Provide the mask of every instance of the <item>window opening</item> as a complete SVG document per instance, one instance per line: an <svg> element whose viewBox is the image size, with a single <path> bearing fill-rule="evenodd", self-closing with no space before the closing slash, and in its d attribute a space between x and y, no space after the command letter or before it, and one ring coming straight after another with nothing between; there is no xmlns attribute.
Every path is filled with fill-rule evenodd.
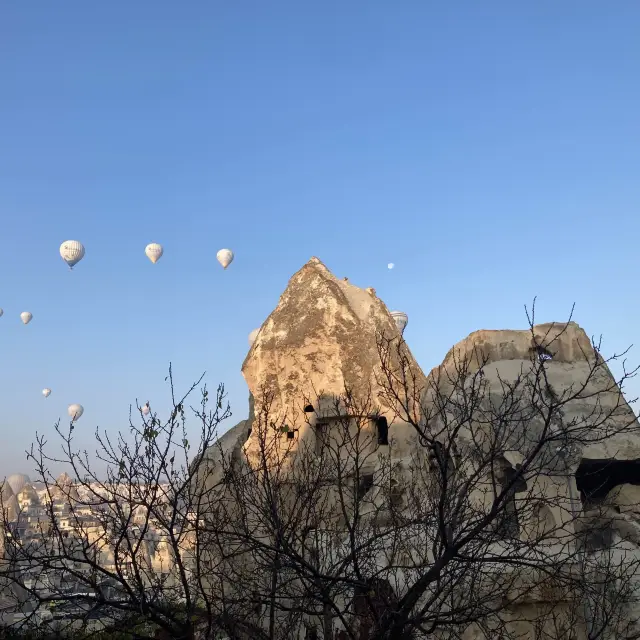
<svg viewBox="0 0 640 640"><path fill-rule="evenodd" d="M525 480L521 477L516 480L515 477L519 471L518 467L514 469L505 458L497 477L500 493L507 492L503 499L502 511L498 519L497 530L497 534L502 538L506 539L519 537L520 531L520 525L517 511L516 498L516 493L522 492L527 490L527 485Z"/></svg>
<svg viewBox="0 0 640 640"><path fill-rule="evenodd" d="M388 445L388 423L386 417L380 415L375 421L377 430L378 442L379 445Z"/></svg>
<svg viewBox="0 0 640 640"><path fill-rule="evenodd" d="M455 467L452 458L447 452L443 444L438 441L434 441L432 445L429 447L428 460L432 471L439 479L446 478L448 485L451 484L455 471Z"/></svg>
<svg viewBox="0 0 640 640"><path fill-rule="evenodd" d="M298 429L293 429L291 428L287 425L282 425L284 426L280 427L280 431L282 434L286 434L287 439L294 439L296 433L297 433Z"/></svg>
<svg viewBox="0 0 640 640"><path fill-rule="evenodd" d="M373 473L369 474L360 475L358 485L356 491L356 499L359 501L364 497L373 486Z"/></svg>
<svg viewBox="0 0 640 640"><path fill-rule="evenodd" d="M521 468L521 465L516 465L515 470L510 464L508 467L504 468L503 473L504 480L503 482L504 486L508 486L510 483L515 482L511 490L515 493L523 492L527 490L527 484L525 480L522 476L518 477L515 481L516 474L517 475Z"/></svg>
<svg viewBox="0 0 640 640"><path fill-rule="evenodd" d="M583 459L576 472L576 483L582 502L585 507L602 503L605 497L617 486L624 484L640 485L640 461L632 460L589 460Z"/></svg>
<svg viewBox="0 0 640 640"><path fill-rule="evenodd" d="M542 362L544 361L548 361L553 359L553 355L546 349L540 345L536 345L530 350L536 353L538 360Z"/></svg>

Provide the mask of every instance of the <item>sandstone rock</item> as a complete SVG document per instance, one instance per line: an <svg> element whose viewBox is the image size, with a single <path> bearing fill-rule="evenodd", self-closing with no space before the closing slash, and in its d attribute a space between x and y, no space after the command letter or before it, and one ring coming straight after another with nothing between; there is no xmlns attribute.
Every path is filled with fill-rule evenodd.
<svg viewBox="0 0 640 640"><path fill-rule="evenodd" d="M8 520L13 521L17 519L19 512L19 506L16 497L9 484L5 479L0 485L0 506L6 510Z"/></svg>
<svg viewBox="0 0 640 640"><path fill-rule="evenodd" d="M445 392L451 385L448 378L458 363L467 358L470 364L468 373L472 374L485 362L483 371L489 384L489 393L498 396L504 393L501 381L512 381L531 372L532 358L543 357L546 361L547 380L557 394L579 394L563 408L565 422L581 420L593 426L592 441L581 453L582 458L597 459L621 459L630 460L640 458L640 427L633 412L622 395L610 370L595 351L585 331L576 322L539 324L528 330L483 330L474 332L453 347L447 354L442 364L429 373L430 382L438 381L438 387ZM601 363L595 375L590 375L597 358ZM596 434L596 426L600 420L606 424L600 425ZM602 441L595 442L599 434L603 437ZM536 345L544 347L539 354Z"/></svg>
<svg viewBox="0 0 640 640"><path fill-rule="evenodd" d="M241 464L244 459L242 448L249 435L254 418L254 404L253 395L249 396L249 418L241 421L222 434L204 453L204 464L199 465L196 483L203 485L205 489L209 489L221 480L224 470L223 459L228 463Z"/></svg>
<svg viewBox="0 0 640 640"><path fill-rule="evenodd" d="M442 366L446 366L459 356L472 356L472 362L476 369L478 365L478 354L483 354L490 363L506 360L529 360L536 344L545 346L549 352L554 363L562 362L573 363L584 357L583 352L593 355L592 345L585 332L574 322L567 323L550 323L535 325L532 333L530 329L522 330L479 330L472 333L453 347L445 356Z"/></svg>
<svg viewBox="0 0 640 640"><path fill-rule="evenodd" d="M289 428L304 431L306 424L304 406L309 402L315 406L320 396L338 397L348 389L358 398L371 397L371 411L377 409L392 416L393 411L381 404L376 383L376 372L379 367L377 336L399 337L398 331L385 304L376 296L373 289L363 290L344 280L338 280L317 258L313 258L292 277L277 306L264 323L242 366L242 371L256 403L256 415L260 415L266 394L273 394L270 415L285 421ZM421 380L425 378L410 352L406 349L409 366Z"/></svg>
<svg viewBox="0 0 640 640"><path fill-rule="evenodd" d="M637 520L640 519L640 486L628 484L624 484L618 486L607 495L607 502L619 509L620 513L624 514L628 514Z"/></svg>
<svg viewBox="0 0 640 640"><path fill-rule="evenodd" d="M50 485L49 491L52 499L62 499L67 496L76 500L79 500L77 489L73 484L72 478L65 471L56 478L55 482Z"/></svg>
<svg viewBox="0 0 640 640"><path fill-rule="evenodd" d="M388 416L390 425L394 417L394 408L382 405L376 379L380 363L376 339L380 335L399 335L388 309L371 288L362 290L345 280L339 280L317 258L313 258L292 277L277 306L264 323L242 366L242 371L251 392L256 399L256 413L260 415L265 394L272 394L270 419L304 435L307 419L302 408L310 401L315 407L320 396L339 396L349 388L356 397L371 397L371 407ZM415 374L418 384L426 388L435 381L440 389L446 391L446 373L454 369L457 360L470 358L469 372L473 373L483 363L492 393L500 390L500 379L511 380L531 368L532 359L541 356L548 360L546 366L551 386L560 392L577 390L587 377L592 363L598 358L585 332L575 322L539 324L531 330L483 330L474 332L453 347L438 366L426 378L410 352L406 349L408 367ZM597 403L593 391L609 390L597 397L602 409L612 414L608 424L615 428L635 421L635 416L615 385L610 372L604 363L599 374L591 380L586 391L567 408L567 420L588 416ZM620 458L631 459L640 458L640 437L625 433L591 445L582 452L583 457L598 459Z"/></svg>
<svg viewBox="0 0 640 640"><path fill-rule="evenodd" d="M223 455L242 464L258 451L257 427L268 395L272 399L268 418L283 421L291 431L296 430L294 443L313 437L309 415L324 416L331 411L331 396L341 396L347 388L357 397L371 399L369 410L388 417L390 435L402 440L400 447L391 446L381 453L397 459L427 452L408 444L415 434L410 427L397 421L393 406L387 406L380 399L377 375L380 367L378 336L401 337L389 311L372 288L362 289L336 277L315 257L292 277L279 303L261 327L241 369L256 404L249 417L224 434L206 456L218 466ZM640 425L618 389L612 375L593 348L584 330L574 322L539 324L528 330L475 331L453 347L446 355L442 364L425 376L407 347L403 347L407 366L424 392L425 409L433 408L433 397L426 391L430 385L446 393L453 385L447 377L462 359L471 361L467 374L474 374L482 364L489 400L504 397L506 384L531 373L537 358L544 357L547 381L557 395L583 390L563 410L563 420L569 423L584 420L586 425L599 410L608 416L606 428L632 427L631 432L597 441L579 451L572 471L547 468L541 472L536 485L527 488L534 499L544 494L552 506L531 511L530 523L523 521L523 526L543 524L548 532L560 527L581 511L573 473L581 457L595 460L640 459ZM640 527L636 521L640 511L640 487L626 484L616 488L611 498L622 513L614 520L626 539L640 543ZM524 456L516 433L516 442L504 442L506 462L515 467ZM534 439L536 426L526 421L520 430ZM601 363L599 374L585 384L595 361ZM591 527L601 516L600 511L585 523ZM286 443L290 431L274 433ZM477 447L479 439L470 437L467 442ZM401 459L398 469L409 469ZM313 412L304 412L307 404L311 404ZM532 620L538 610L532 605ZM375 469L362 469L373 474Z"/></svg>

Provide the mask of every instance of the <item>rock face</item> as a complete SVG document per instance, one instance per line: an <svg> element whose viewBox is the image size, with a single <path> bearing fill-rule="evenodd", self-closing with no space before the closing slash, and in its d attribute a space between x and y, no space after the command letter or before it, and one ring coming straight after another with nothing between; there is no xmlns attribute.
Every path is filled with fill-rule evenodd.
<svg viewBox="0 0 640 640"><path fill-rule="evenodd" d="M291 278L276 307L261 327L242 366L242 371L255 402L255 414L260 415L265 395L271 394L270 416L303 434L307 421L303 409L306 403L324 395L341 395L349 388L357 398L369 395L371 407L388 416L390 427L394 417L394 408L383 404L376 381L380 360L377 340L380 335L400 336L390 311L372 288L362 289L334 276L319 259L313 258ZM477 370L482 359L488 380L499 386L499 379L513 379L531 366L532 353L538 343L546 345L547 370L550 384L559 391L575 389L587 379L596 354L586 333L575 322L539 324L532 330L483 330L474 332L453 347L440 365L426 378L409 350L405 350L407 365L419 384L425 387L444 371L449 370L461 359L470 358L470 372ZM633 423L635 416L621 394L607 368L602 366L600 376L590 381L587 392L568 407L570 419L593 411L596 398L588 398L589 392L611 387L611 392L598 395L597 402L604 403L616 425ZM640 459L640 437L621 434L592 445L582 452L583 457L593 459ZM403 439L402 425L396 425L395 434Z"/></svg>
<svg viewBox="0 0 640 640"><path fill-rule="evenodd" d="M640 427L633 412L624 397L608 367L604 364L593 374L594 364L599 357L585 332L576 322L539 324L528 330L482 330L474 332L454 346L447 354L442 364L429 374L432 379L442 371L454 369L455 363L467 358L470 362L469 373L476 372L482 362L490 387L502 393L501 381L512 381L531 369L532 355L542 357L546 360L546 373L548 382L557 393L578 394L564 409L566 421L583 419L587 415L591 424L598 424L598 415L606 417L606 427L609 432L619 432L609 437L603 432L603 441L590 443L582 452L582 457L595 460L601 459L634 460L640 458ZM537 345L544 345L543 353L538 353ZM629 425L635 425L637 429L624 429Z"/></svg>
<svg viewBox="0 0 640 640"><path fill-rule="evenodd" d="M475 363L477 368L477 354L483 354L489 363L511 360L530 360L533 347L537 344L546 344L553 363L573 363L583 359L585 350L590 356L594 353L588 335L574 322L567 323L550 323L535 325L533 334L528 330L477 330L459 342L447 353L443 362L443 367L461 355L475 355Z"/></svg>
<svg viewBox="0 0 640 640"><path fill-rule="evenodd" d="M19 506L15 495L9 483L5 480L0 485L0 500L1 506L7 513L7 517L9 521L15 521L19 513Z"/></svg>
<svg viewBox="0 0 640 640"><path fill-rule="evenodd" d="M268 418L286 425L286 431L274 430L274 438L287 442L291 431L297 432L289 442L297 443L316 438L314 427L328 427L321 403L325 396L341 396L347 390L367 402L367 421L388 420L389 444L373 440L378 459L387 456L406 472L412 454L427 456L426 447L415 447L415 430L397 419L397 413L380 387L380 335L392 340L401 338L391 313L372 288L360 289L347 281L337 279L317 258L313 258L292 277L273 312L262 325L241 368L254 402L248 418L226 433L206 455L214 464L224 455L242 464L258 455L260 443L257 425L268 405ZM446 355L442 364L425 376L406 345L401 345L401 355L410 377L424 393L422 409L427 413L434 404L428 390L461 392L447 377L461 361L468 361L467 377L481 369L489 401L504 395L511 382L536 372L536 358L545 359L545 393L577 395L562 408L562 421L574 425L593 420L594 438L575 455L570 465L564 457L562 468L545 467L530 490L547 494L554 507L532 512L532 528L544 520L546 531L562 530L576 515L598 500L598 491L611 491L622 536L640 545L640 474L634 461L640 460L640 426L610 372L582 329L574 322L541 324L527 330L476 331L455 345ZM513 431L520 444L535 438L535 419L524 421ZM505 439L504 462L516 468L524 448ZM591 482L591 494L581 504L580 492L586 495L576 481L582 468L583 486ZM626 432L611 438L594 432L608 427ZM464 421L469 431L477 425L473 416ZM478 448L479 438L469 437L467 445ZM475 452L469 451L459 464L466 465ZM606 426L598 425L598 415L606 415ZM373 475L378 468L362 468ZM594 363L602 364L593 376ZM610 461L620 463L614 472ZM296 444L289 444L288 451L295 451ZM640 554L636 546L631 552Z"/></svg>
<svg viewBox="0 0 640 640"><path fill-rule="evenodd" d="M340 396L348 389L358 398L370 398L370 410L390 415L394 412L380 400L375 376L380 362L377 336L399 337L398 329L388 309L371 288L364 290L344 280L338 280L319 259L312 257L290 280L275 309L263 324L242 366L242 372L254 398L256 415L260 414L267 394L271 397L270 415L285 421L289 428L304 431L305 425L304 405L308 402L315 406L321 396ZM424 374L407 348L403 346L408 365L419 379L424 379ZM251 449L251 436L248 445Z"/></svg>
<svg viewBox="0 0 640 640"><path fill-rule="evenodd" d="M629 495L631 483L640 482L640 476L633 461L640 458L640 425L607 366L596 352L584 330L576 322L540 324L526 330L483 330L474 332L454 346L446 355L442 364L430 371L423 406L428 409L435 393L459 398L464 384L457 377L463 363L469 363L464 373L470 378L482 367L483 408L504 406L505 388L513 388L520 407L527 413L533 405L530 395L536 387L549 389L563 400L570 398L561 408L562 424L569 426L581 443L566 458L560 459L556 454L558 442L547 444L540 451L536 461L545 469L530 481L529 491L542 493L548 503L546 516L553 528L560 526L572 530L573 514L582 511L581 494L593 492L623 482ZM503 454L512 466L519 464L541 438L542 419L532 416L520 423L514 414ZM482 427L475 421L472 428L459 430L457 443L464 456L471 456L485 444L491 442L492 423L484 422ZM538 358L545 360L544 375L536 384L536 362ZM538 407L545 402L538 397Z"/></svg>
<svg viewBox="0 0 640 640"><path fill-rule="evenodd" d="M225 463L241 463L243 459L242 447L249 436L254 418L254 405L253 398L250 394L249 401L249 417L228 430L217 439L214 444L207 449L204 455L205 464L198 465L198 474L197 483L201 484L207 489L219 483L224 473Z"/></svg>

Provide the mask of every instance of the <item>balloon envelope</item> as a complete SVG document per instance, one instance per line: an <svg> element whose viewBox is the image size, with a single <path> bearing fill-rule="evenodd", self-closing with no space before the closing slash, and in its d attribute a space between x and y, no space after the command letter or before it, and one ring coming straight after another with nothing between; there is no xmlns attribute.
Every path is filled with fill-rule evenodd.
<svg viewBox="0 0 640 640"><path fill-rule="evenodd" d="M85 256L85 248L79 241L73 240L69 240L62 243L60 247L60 254L64 261L72 268Z"/></svg>
<svg viewBox="0 0 640 640"><path fill-rule="evenodd" d="M43 389L42 393L46 399L51 393L51 389L47 388L45 388L46 389Z"/></svg>
<svg viewBox="0 0 640 640"><path fill-rule="evenodd" d="M217 252L217 258L218 262L222 265L225 270L234 259L234 255L232 251L228 249L222 249Z"/></svg>
<svg viewBox="0 0 640 640"><path fill-rule="evenodd" d="M258 329L254 329L249 335L248 338L250 348L251 347L255 341L259 332L259 327Z"/></svg>
<svg viewBox="0 0 640 640"><path fill-rule="evenodd" d="M6 480L7 483L13 492L16 496L22 489L25 485L31 482L29 476L25 474L18 474L11 474Z"/></svg>
<svg viewBox="0 0 640 640"><path fill-rule="evenodd" d="M85 409L79 404L71 404L68 408L68 413L72 420L73 421L77 421L82 415Z"/></svg>
<svg viewBox="0 0 640 640"><path fill-rule="evenodd" d="M145 253L147 257L151 260L151 262L155 264L163 255L163 248L160 244L156 243L152 243L147 245L145 249Z"/></svg>
<svg viewBox="0 0 640 640"><path fill-rule="evenodd" d="M31 313L29 312L22 312L20 315L22 321L25 325L29 323L33 317Z"/></svg>
<svg viewBox="0 0 640 640"><path fill-rule="evenodd" d="M394 263L388 263L388 269L390 269L390 270L394 268Z"/></svg>
<svg viewBox="0 0 640 640"><path fill-rule="evenodd" d="M401 334L403 333L406 326L408 322L408 317L406 313L399 311L392 311L390 315L391 315L393 319Z"/></svg>

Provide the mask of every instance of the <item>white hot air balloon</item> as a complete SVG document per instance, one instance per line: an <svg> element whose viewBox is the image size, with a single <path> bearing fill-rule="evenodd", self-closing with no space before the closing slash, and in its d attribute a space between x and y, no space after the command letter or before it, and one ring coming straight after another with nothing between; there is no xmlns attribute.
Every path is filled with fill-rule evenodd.
<svg viewBox="0 0 640 640"><path fill-rule="evenodd" d="M150 259L153 264L154 264L162 257L163 253L163 248L160 244L156 243L151 243L146 246L145 251L146 256Z"/></svg>
<svg viewBox="0 0 640 640"><path fill-rule="evenodd" d="M13 474L6 478L6 482L9 486L15 495L17 495L23 489L25 485L31 483L31 481L28 475L24 474L16 473L18 474Z"/></svg>
<svg viewBox="0 0 640 640"><path fill-rule="evenodd" d="M78 420L82 415L85 409L79 404L71 404L68 408L68 413L71 418L74 422Z"/></svg>
<svg viewBox="0 0 640 640"><path fill-rule="evenodd" d="M228 249L222 249L217 252L217 257L216 255L218 261L223 267L225 269L230 265L234 258L234 255L232 251Z"/></svg>
<svg viewBox="0 0 640 640"><path fill-rule="evenodd" d="M251 347L255 341L259 332L259 327L258 329L254 329L249 335L248 338L250 348Z"/></svg>
<svg viewBox="0 0 640 640"><path fill-rule="evenodd" d="M62 258L68 265L71 270L80 260L82 260L85 254L85 248L79 241L73 240L69 240L62 243L60 247L60 254Z"/></svg>
<svg viewBox="0 0 640 640"><path fill-rule="evenodd" d="M48 388L44 388L42 392L43 395L46 399L51 393L51 389Z"/></svg>
<svg viewBox="0 0 640 640"><path fill-rule="evenodd" d="M391 262L390 264L389 262L387 266L389 270L392 270L395 266L395 264Z"/></svg>
<svg viewBox="0 0 640 640"><path fill-rule="evenodd" d="M393 311L390 313L397 327L402 335L408 322L408 317L406 313L399 311Z"/></svg>
<svg viewBox="0 0 640 640"><path fill-rule="evenodd" d="M29 323L32 319L32 317L33 317L31 313L27 311L20 313L20 317L22 321L25 325Z"/></svg>

